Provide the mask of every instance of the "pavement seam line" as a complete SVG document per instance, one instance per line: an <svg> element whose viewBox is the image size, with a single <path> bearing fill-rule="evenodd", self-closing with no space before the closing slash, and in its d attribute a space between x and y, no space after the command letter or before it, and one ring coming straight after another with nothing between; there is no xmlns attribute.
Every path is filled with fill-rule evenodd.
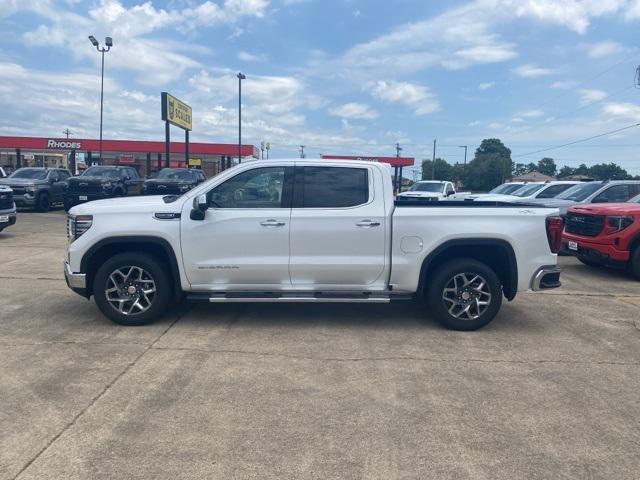
<svg viewBox="0 0 640 480"><path fill-rule="evenodd" d="M415 361L449 363L490 363L523 364L548 363L574 365L608 365L631 366L640 366L640 362L585 361L559 360L515 360L460 358L462 359L446 359L434 357L392 356L388 357L347 357L343 358L333 357L318 357L280 353L253 351L198 348L176 347L152 347L153 350L174 351L189 351L207 353L238 354L257 356L276 357L303 360L343 362L386 361Z"/></svg>
<svg viewBox="0 0 640 480"><path fill-rule="evenodd" d="M86 412L111 389L114 384L134 367L135 365L156 343L163 336L187 313L189 308L179 312L177 316L160 335L143 350L133 361L126 365L124 369L110 382L76 415L55 435L51 439L32 459L28 461L18 473L14 476L12 480L16 480L71 427L75 425L80 418Z"/></svg>

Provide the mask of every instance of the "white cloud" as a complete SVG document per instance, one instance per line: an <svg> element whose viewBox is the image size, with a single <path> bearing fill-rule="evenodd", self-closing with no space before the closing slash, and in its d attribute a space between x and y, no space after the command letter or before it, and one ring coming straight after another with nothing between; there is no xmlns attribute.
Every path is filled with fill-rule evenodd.
<svg viewBox="0 0 640 480"><path fill-rule="evenodd" d="M608 96L607 92L601 90L595 89L581 89L577 91L580 95L580 100L583 105L585 105L602 100Z"/></svg>
<svg viewBox="0 0 640 480"><path fill-rule="evenodd" d="M578 84L577 82L569 80L564 80L566 81L557 81L552 84L551 83L551 88L557 89L561 89L565 90L573 88Z"/></svg>
<svg viewBox="0 0 640 480"><path fill-rule="evenodd" d="M631 103L621 102L611 102L603 105L603 113L608 116L613 117L631 120L632 121L640 121L640 105Z"/></svg>
<svg viewBox="0 0 640 480"><path fill-rule="evenodd" d="M624 48L619 43L612 41L602 41L604 42L595 43L588 46L588 55L592 58L599 58L611 55L620 52Z"/></svg>
<svg viewBox="0 0 640 480"><path fill-rule="evenodd" d="M555 73L552 69L540 67L530 64L524 64L512 70L516 75L526 78L532 78L551 75Z"/></svg>
<svg viewBox="0 0 640 480"><path fill-rule="evenodd" d="M374 119L378 117L378 113L368 105L361 103L351 102L329 109L329 114L346 119Z"/></svg>
<svg viewBox="0 0 640 480"><path fill-rule="evenodd" d="M242 50L238 52L237 57L241 60L245 62L253 62L264 61L267 59L266 55L262 54L253 54L249 52Z"/></svg>
<svg viewBox="0 0 640 480"><path fill-rule="evenodd" d="M413 109L416 115L424 115L435 111L439 109L439 103L435 96L427 87L406 82L390 81L380 81L369 83L366 87L372 96L387 102L400 103L408 106Z"/></svg>
<svg viewBox="0 0 640 480"><path fill-rule="evenodd" d="M495 82L491 81L493 82L484 82L479 84L478 87L479 90L486 90L494 87L495 86Z"/></svg>
<svg viewBox="0 0 640 480"><path fill-rule="evenodd" d="M544 111L537 109L531 109L533 110L528 110L519 112L515 115L518 117L531 118L539 117L544 115Z"/></svg>

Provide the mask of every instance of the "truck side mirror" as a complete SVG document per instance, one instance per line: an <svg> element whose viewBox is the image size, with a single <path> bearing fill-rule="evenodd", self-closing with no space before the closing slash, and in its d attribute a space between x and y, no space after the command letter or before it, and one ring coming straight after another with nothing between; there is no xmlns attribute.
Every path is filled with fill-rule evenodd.
<svg viewBox="0 0 640 480"><path fill-rule="evenodd" d="M193 207L190 213L190 219L200 221L204 220L206 211L209 207L206 194L202 194L194 198L193 203Z"/></svg>

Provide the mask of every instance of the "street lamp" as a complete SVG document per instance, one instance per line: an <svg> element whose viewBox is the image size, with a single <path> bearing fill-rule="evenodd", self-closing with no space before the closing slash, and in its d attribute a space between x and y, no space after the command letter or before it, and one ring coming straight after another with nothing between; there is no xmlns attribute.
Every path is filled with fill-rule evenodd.
<svg viewBox="0 0 640 480"><path fill-rule="evenodd" d="M101 63L101 84L100 107L100 128L99 151L100 149L99 158L99 162L102 162L102 149L103 127L103 115L104 71L104 54L109 51L113 45L113 41L111 37L105 37L105 47L100 47L99 43L94 36L90 35L88 38L92 44L102 56Z"/></svg>
<svg viewBox="0 0 640 480"><path fill-rule="evenodd" d="M238 160L240 164L242 159L241 150L241 111L242 113L241 106L241 86L242 80L246 79L246 77L243 73L239 72L237 75L238 81L238 90L239 94L238 105L238 136L239 134L238 143Z"/></svg>

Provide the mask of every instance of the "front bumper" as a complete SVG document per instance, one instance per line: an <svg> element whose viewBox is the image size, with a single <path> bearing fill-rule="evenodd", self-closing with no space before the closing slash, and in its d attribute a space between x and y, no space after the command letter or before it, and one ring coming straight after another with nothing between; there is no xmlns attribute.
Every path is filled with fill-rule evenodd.
<svg viewBox="0 0 640 480"><path fill-rule="evenodd" d="M550 266L544 266L537 270L531 281L531 288L533 291L537 291L557 288L561 286L560 278L561 268L555 264Z"/></svg>
<svg viewBox="0 0 640 480"><path fill-rule="evenodd" d="M20 195L15 195L14 193L13 200L17 207L34 207L36 204L36 195L26 195L28 194Z"/></svg>
<svg viewBox="0 0 640 480"><path fill-rule="evenodd" d="M95 192L91 193L67 193L65 196L65 204L73 206L91 201L104 199L113 198L113 194L110 192L106 192L98 193Z"/></svg>
<svg viewBox="0 0 640 480"><path fill-rule="evenodd" d="M64 264L64 269L65 279L68 287L76 293L86 297L86 274L82 273L76 273L72 272L69 264L65 259Z"/></svg>
<svg viewBox="0 0 640 480"><path fill-rule="evenodd" d="M582 256L592 258L596 261L600 261L604 263L627 263L630 257L630 250L620 250L614 243L598 243L587 239L583 236L579 236L564 232L563 237L563 247L569 254ZM578 243L578 250L570 250L568 247L569 240Z"/></svg>
<svg viewBox="0 0 640 480"><path fill-rule="evenodd" d="M17 219L16 215L16 211L17 210L13 209L9 211L0 211L0 218L3 217L7 216L8 217L7 221L1 221L0 219L0 230L1 230L7 227L15 224Z"/></svg>

